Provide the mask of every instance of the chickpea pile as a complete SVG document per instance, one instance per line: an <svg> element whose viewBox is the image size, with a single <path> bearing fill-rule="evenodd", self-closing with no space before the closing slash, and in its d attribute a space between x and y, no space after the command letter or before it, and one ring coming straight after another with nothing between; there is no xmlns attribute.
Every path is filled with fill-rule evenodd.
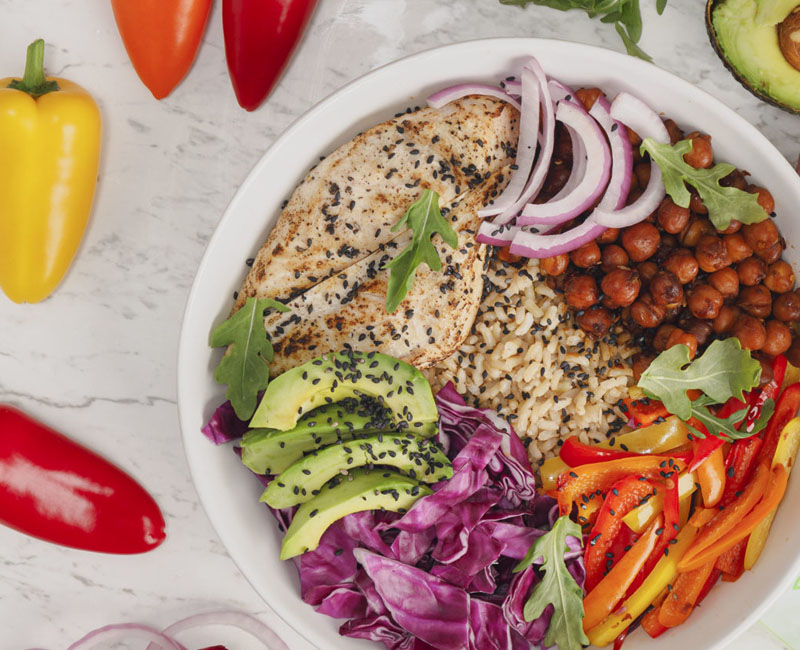
<svg viewBox="0 0 800 650"><path fill-rule="evenodd" d="M795 325L800 319L800 290L795 291L795 276L791 266L780 258L785 244L772 218L746 226L735 220L724 231L717 231L707 217L707 210L693 190L690 208L678 207L668 195L645 221L623 229L608 229L597 238L571 253L540 260L542 269L564 293L567 303L577 311L576 323L591 336L603 337L616 322L636 333L643 352L634 362L635 375L648 366L655 354L677 344L688 345L692 357L714 338L736 336L744 347L763 359L784 353L794 365L800 365L800 340L795 333ZM683 158L695 168L708 168L714 163L710 137L696 132L684 136L672 120L664 121L673 143L685 138L693 139L693 150ZM628 201L629 205L639 196L649 180L650 162L638 156L638 135L630 133L635 157L634 175ZM774 213L774 199L766 188L748 185L743 172L735 170L721 182L758 195L758 201L768 214ZM576 95L585 102L594 89L577 91Z"/></svg>

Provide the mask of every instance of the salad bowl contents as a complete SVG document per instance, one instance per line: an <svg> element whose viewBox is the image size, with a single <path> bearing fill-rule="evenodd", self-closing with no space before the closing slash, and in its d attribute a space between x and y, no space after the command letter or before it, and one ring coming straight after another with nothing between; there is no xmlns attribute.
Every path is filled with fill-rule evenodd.
<svg viewBox="0 0 800 650"><path fill-rule="evenodd" d="M747 129L724 108L664 75L675 91L703 108L691 113L642 79L641 64L578 47L582 54L605 57L643 85L637 88L576 67L568 45L493 40L420 55L422 61L453 64L458 79L470 79L468 63L489 56L478 82L446 83L447 76L428 74L428 107L409 109L374 127L361 122L358 136L320 161L285 202L225 320L198 311L220 312L220 293L190 300L182 345L181 409L189 456L200 491L224 540L259 589L272 574L268 600L297 627L304 616L299 599L332 618L340 635L397 648L500 648L614 646L638 647L659 636L705 648L722 643L759 608L732 618L719 599L746 586L763 602L778 588L787 569L776 555L781 547L796 565L785 511L798 497L789 477L800 440L794 277L793 223L781 217L798 184L786 162L772 161L755 135L745 157L730 145ZM187 412L187 387L184 362L210 334L213 347L226 347L214 377L227 386L226 401L206 387L207 402ZM257 529L263 546L258 561L235 552ZM221 287L206 268L226 228L222 226L201 268L198 284ZM339 649L355 645L311 630L309 639ZM382 88L368 79L329 104ZM205 436L238 452L217 450L196 433L205 407ZM734 140L716 123L720 114L740 131ZM695 623L713 616L725 629ZM745 161L752 175L726 161ZM242 258L262 243L252 239ZM203 487L213 475L216 492Z"/></svg>

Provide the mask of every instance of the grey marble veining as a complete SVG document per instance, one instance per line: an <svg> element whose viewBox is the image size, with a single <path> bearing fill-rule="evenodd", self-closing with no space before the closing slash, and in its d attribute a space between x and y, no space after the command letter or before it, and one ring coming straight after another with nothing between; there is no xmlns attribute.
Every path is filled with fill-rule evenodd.
<svg viewBox="0 0 800 650"><path fill-rule="evenodd" d="M65 282L51 298L39 305L15 305L0 296L0 401L13 403L87 444L127 469L155 495L168 521L168 540L156 551L140 557L113 557L89 554L51 546L0 527L0 650L18 650L33 646L60 650L91 628L109 622L138 620L158 626L198 611L233 607L254 613L277 628L294 650L309 647L264 605L228 557L198 503L183 456L176 413L175 371L179 326L187 294L206 243L240 183L273 140L304 111L347 82L398 57L447 43L492 36L531 36L566 39L623 51L613 27L590 20L580 12L563 13L539 7L502 6L495 0L321 0L303 43L267 104L250 114L237 106L225 67L219 0L215 4L202 47L191 73L169 98L157 103L136 77L117 32L109 3L78 0L0 0L0 71L20 75L27 43L40 36L47 40L46 68L86 86L99 101L104 119L103 154L94 211L82 248ZM800 151L800 119L761 102L740 87L713 53L706 37L701 0L671 0L663 17L656 16L654 0L641 0L645 26L642 45L660 65L720 98L754 124L793 162ZM241 636L185 637L195 647L225 642L244 650L258 647ZM731 647L782 647L755 627Z"/></svg>

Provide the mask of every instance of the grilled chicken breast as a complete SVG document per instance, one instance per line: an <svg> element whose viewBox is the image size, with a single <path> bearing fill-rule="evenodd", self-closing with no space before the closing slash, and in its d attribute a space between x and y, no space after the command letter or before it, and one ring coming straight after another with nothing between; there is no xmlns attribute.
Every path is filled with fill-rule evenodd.
<svg viewBox="0 0 800 650"><path fill-rule="evenodd" d="M518 111L502 101L483 96L469 96L438 109L426 108L404 114L367 130L329 155L312 170L296 189L260 251L240 291L234 308L238 309L251 296L276 298L284 301L294 298L304 290L368 257L397 235L389 231L426 187L438 192L443 206L471 188L479 188L500 169L512 162L517 140Z"/></svg>
<svg viewBox="0 0 800 650"><path fill-rule="evenodd" d="M507 182L508 168L497 172L478 187L466 191L443 207L442 212L458 235L458 250L451 249L437 234L432 240L442 261L442 271L433 271L423 264L418 268L413 287L394 313L387 314L385 308L389 272L383 267L411 242L411 232L406 230L380 246L378 250L313 286L289 302L290 313L270 313L265 319L265 328L276 352L269 371L274 375L301 364L325 352L341 349L347 345L358 351L379 351L402 359L420 368L427 367L448 356L460 345L471 329L482 295L486 246L476 243L475 237L480 221L476 213Z"/></svg>

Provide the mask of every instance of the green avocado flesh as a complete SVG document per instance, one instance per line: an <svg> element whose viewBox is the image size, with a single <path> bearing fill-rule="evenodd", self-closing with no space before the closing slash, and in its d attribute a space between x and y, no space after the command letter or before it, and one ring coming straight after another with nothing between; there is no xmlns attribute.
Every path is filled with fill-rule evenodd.
<svg viewBox="0 0 800 650"><path fill-rule="evenodd" d="M316 496L298 508L282 542L280 558L285 560L317 548L320 538L330 525L344 516L356 512L379 509L406 512L418 498L433 493L430 489L411 478L390 470L362 469L356 470L339 482L325 485Z"/></svg>
<svg viewBox="0 0 800 650"><path fill-rule="evenodd" d="M332 445L306 456L289 467L273 480L263 493L261 500L274 508L286 508L311 500L329 480L339 474L343 475L351 469L367 465L386 465L393 466L413 478L426 483L434 483L452 476L451 462L434 441L417 437L409 433L399 434L379 434L375 436Z"/></svg>
<svg viewBox="0 0 800 650"><path fill-rule="evenodd" d="M712 10L711 18L717 47L726 61L738 74L745 85L755 93L791 110L800 111L800 72L787 62L779 46L777 25L799 4L800 0L724 0L716 4Z"/></svg>
<svg viewBox="0 0 800 650"><path fill-rule="evenodd" d="M411 427L405 428L406 422L395 422L390 410L375 403L367 404L354 398L321 407L303 416L294 428L286 432L272 429L254 429L247 432L242 439L242 462L256 474L278 474L313 450L338 442L366 437L379 432L413 431L415 435L427 438L437 434L437 424L433 422L414 422Z"/></svg>
<svg viewBox="0 0 800 650"><path fill-rule="evenodd" d="M293 428L302 415L320 406L336 402L349 397L372 397L391 410L396 417L411 426L416 422L434 422L439 418L430 386L422 374L412 366L389 356L376 353L365 354L346 350L342 352L327 354L285 372L271 381L252 419L250 426L286 431Z"/></svg>

